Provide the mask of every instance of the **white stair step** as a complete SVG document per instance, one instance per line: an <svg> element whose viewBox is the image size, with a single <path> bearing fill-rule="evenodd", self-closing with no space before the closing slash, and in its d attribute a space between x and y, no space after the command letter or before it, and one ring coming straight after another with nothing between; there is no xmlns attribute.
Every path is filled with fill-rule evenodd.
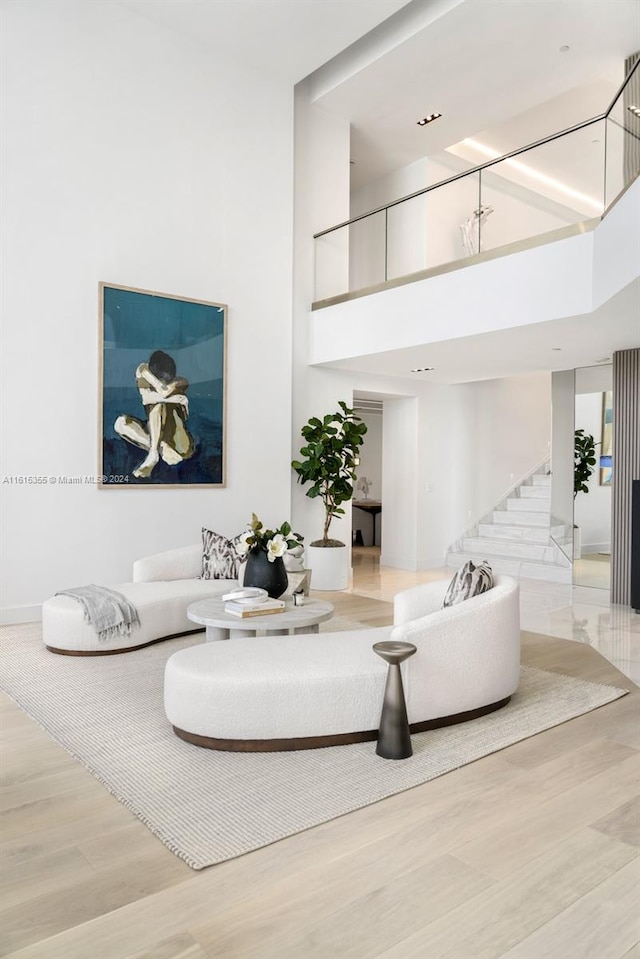
<svg viewBox="0 0 640 959"><path fill-rule="evenodd" d="M552 546L547 546L540 544L497 539L489 539L465 537L462 544L462 551L475 554L491 553L496 556L506 557L534 562L553 562L556 555L556 548Z"/></svg>
<svg viewBox="0 0 640 959"><path fill-rule="evenodd" d="M486 538L512 540L529 542L546 545L550 544L550 527L539 527L522 525L482 523L478 525L478 536Z"/></svg>
<svg viewBox="0 0 640 959"><path fill-rule="evenodd" d="M534 486L547 487L551 487L551 475L538 474L534 474L531 478L532 482Z"/></svg>
<svg viewBox="0 0 640 959"><path fill-rule="evenodd" d="M492 521L496 524L518 525L550 528L550 513L519 511L512 509L510 510L494 510L492 514Z"/></svg>
<svg viewBox="0 0 640 959"><path fill-rule="evenodd" d="M547 487L535 485L531 486L524 485L519 487L519 494L521 498L530 499L543 499L550 503L550 492Z"/></svg>
<svg viewBox="0 0 640 959"><path fill-rule="evenodd" d="M519 578L526 578L551 581L561 583L572 583L572 569L569 563L565 566L542 563L529 563L515 559L493 555L479 555L452 551L447 554L447 565L457 569L470 559L476 564L486 560L491 567L494 573L509 575Z"/></svg>
<svg viewBox="0 0 640 959"><path fill-rule="evenodd" d="M543 513L549 515L550 509L549 498L539 500L534 498L527 499L525 500L519 497L509 497L506 501L507 510L512 511L521 511L525 510L530 512Z"/></svg>

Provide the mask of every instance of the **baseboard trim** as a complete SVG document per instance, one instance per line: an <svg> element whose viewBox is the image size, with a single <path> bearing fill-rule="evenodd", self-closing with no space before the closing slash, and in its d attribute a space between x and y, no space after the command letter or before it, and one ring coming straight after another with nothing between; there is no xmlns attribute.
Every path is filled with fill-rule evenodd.
<svg viewBox="0 0 640 959"><path fill-rule="evenodd" d="M28 605L12 607L7 607L0 610L0 625L12 625L31 622L38 622L42 620L42 604L36 604L34 605Z"/></svg>
<svg viewBox="0 0 640 959"><path fill-rule="evenodd" d="M581 553L611 553L611 543L602 543L584 544L581 544Z"/></svg>

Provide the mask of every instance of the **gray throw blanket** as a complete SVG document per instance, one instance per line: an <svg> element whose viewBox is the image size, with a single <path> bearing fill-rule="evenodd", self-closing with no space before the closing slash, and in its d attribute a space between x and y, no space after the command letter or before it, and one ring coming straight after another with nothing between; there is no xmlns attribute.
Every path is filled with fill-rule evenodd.
<svg viewBox="0 0 640 959"><path fill-rule="evenodd" d="M140 626L139 616L136 608L121 594L116 591L95 585L80 587L60 591L55 595L68 595L78 601L83 607L85 621L93 626L101 643L119 635L130 635L132 628Z"/></svg>

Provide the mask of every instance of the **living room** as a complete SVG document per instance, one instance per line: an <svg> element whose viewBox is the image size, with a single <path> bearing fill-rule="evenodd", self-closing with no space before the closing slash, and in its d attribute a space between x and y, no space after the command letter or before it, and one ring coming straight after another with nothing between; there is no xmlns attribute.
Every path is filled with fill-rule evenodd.
<svg viewBox="0 0 640 959"><path fill-rule="evenodd" d="M296 481L291 464L301 446L301 425L361 393L384 395L387 463L382 565L343 592L326 594L338 616L376 628L392 623L392 594L429 579L454 576L445 566L446 550L550 449L554 374L637 349L637 261L634 281L621 277L633 256L635 182L616 207L631 223L624 247L597 262L589 282L628 291L630 302L612 316L593 302L576 308L579 283L561 258L570 243L589 244L614 221L607 216L594 232L316 310L313 235L352 215L350 117L323 105L318 81L325 63L338 75L360 75L361 97L376 98L368 71L387 52L436 32L461 48L461 61L438 65L438 81L481 91L510 87L504 120L589 76L585 61L602 49L593 81L609 76L614 60L622 83L625 58L640 47L637 5L550 1L537 33L522 34L535 3L486 3L483 15L496 32L495 50L465 62L478 15L474 2L403 3L402 0L156 2L27 0L3 3L2 621L8 628L38 628L42 604L58 591L88 583L125 584L137 559L199 542L203 526L232 538L247 526L253 512L271 526L289 519L307 543L319 535L320 507ZM637 700L631 695L445 775L196 873L7 697L2 698L6 783L5 956L637 956L632 845ZM104 489L99 482L100 282L226 306L225 483L215 488ZM638 630L629 604L547 583L523 584L521 622L528 665L634 691ZM450 283L474 297L470 275L524 264L561 262L567 282L551 291L569 301L558 323L566 322L561 354L542 272L512 280L509 307L529 310L531 341L512 344L513 333L502 324L481 331L495 338L481 351L477 330L407 341L404 333L424 317L388 298L410 289ZM498 121L479 96L470 94L455 142ZM430 381L390 351L420 350L411 366L438 368ZM576 334L575 317L594 313L588 336ZM347 543L352 540L349 516L331 527ZM606 660L596 650L598 638L614 653ZM608 913L597 938L592 918ZM523 62L522 92L513 60Z"/></svg>

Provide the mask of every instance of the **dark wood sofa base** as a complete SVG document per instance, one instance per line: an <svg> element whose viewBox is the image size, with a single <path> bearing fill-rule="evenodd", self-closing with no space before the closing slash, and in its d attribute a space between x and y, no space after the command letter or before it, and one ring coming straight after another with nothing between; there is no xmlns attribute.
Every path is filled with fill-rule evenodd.
<svg viewBox="0 0 640 959"><path fill-rule="evenodd" d="M127 653L142 649L152 645L183 636L187 636L199 632L204 632L203 627L200 626L196 629L190 630L166 636L135 646L112 649L78 650L64 649L46 645L46 649L54 653L67 656L103 656Z"/></svg>
<svg viewBox="0 0 640 959"><path fill-rule="evenodd" d="M185 741L201 747L223 751L254 752L289 751L322 748L377 740L379 730L372 730L323 736L282 739L250 740L219 739L194 734L173 726L175 734ZM484 716L503 707L509 703L511 695L501 700L472 710L409 725L412 734L465 722Z"/></svg>

